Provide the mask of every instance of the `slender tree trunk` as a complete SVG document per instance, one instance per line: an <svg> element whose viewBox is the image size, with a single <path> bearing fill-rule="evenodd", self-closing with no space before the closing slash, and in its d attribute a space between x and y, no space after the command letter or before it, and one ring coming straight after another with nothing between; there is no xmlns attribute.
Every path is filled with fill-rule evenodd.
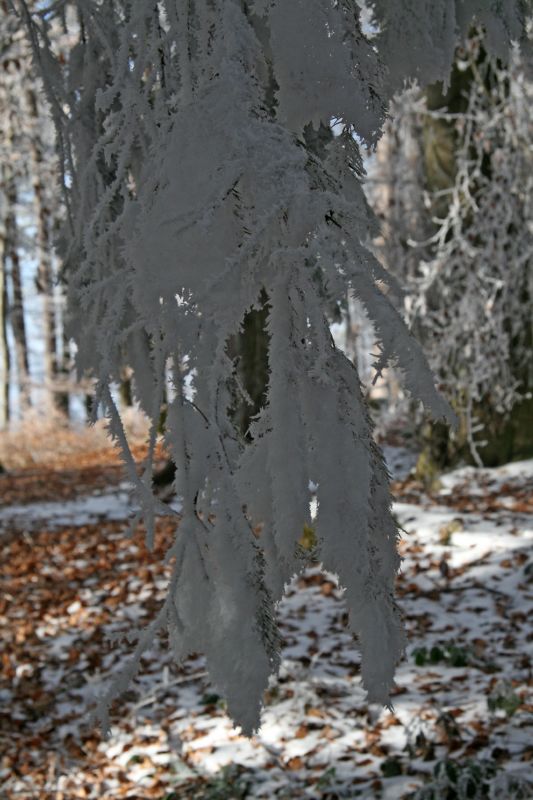
<svg viewBox="0 0 533 800"><path fill-rule="evenodd" d="M120 400L122 408L124 409L133 405L133 400L131 378L131 370L125 367L121 371L121 381L119 389Z"/></svg>
<svg viewBox="0 0 533 800"><path fill-rule="evenodd" d="M23 411L30 407L31 403L29 384L29 365L27 339L25 322L20 259L18 249L18 228L16 216L16 206L17 196L16 187L12 176L8 182L6 189L7 208L6 225L6 237L7 251L6 255L11 267L11 278L13 301L10 318L15 344L15 356L20 396L20 404Z"/></svg>
<svg viewBox="0 0 533 800"><path fill-rule="evenodd" d="M94 400L93 395L86 393L84 396L84 402L86 422L88 423L92 421L93 404Z"/></svg>
<svg viewBox="0 0 533 800"><path fill-rule="evenodd" d="M58 339L57 364L57 372L65 381L69 381L70 371L70 350L69 341L63 330ZM68 418L70 415L70 395L68 390L56 392L56 405Z"/></svg>
<svg viewBox="0 0 533 800"><path fill-rule="evenodd" d="M236 359L238 376L252 403L239 399L234 412L234 422L243 437L249 438L248 430L253 417L258 414L265 401L268 381L268 358L269 338L266 327L268 312L268 296L263 289L260 299L262 308L249 311L245 316L241 331L230 344L228 350L230 356Z"/></svg>
<svg viewBox="0 0 533 800"><path fill-rule="evenodd" d="M50 226L50 210L46 202L43 171L43 155L40 140L37 134L31 137L31 151L35 210L37 222L37 247L39 264L37 278L38 289L42 296L43 305L44 372L46 385L52 405L68 414L68 393L55 391L54 385L59 374L60 366L58 361L56 335L56 312L54 295L53 262L53 251ZM39 115L37 101L34 91L30 89L27 93L28 108L37 128L39 122Z"/></svg>
<svg viewBox="0 0 533 800"><path fill-rule="evenodd" d="M7 291L6 287L7 263L6 255L7 251L6 242L6 228L3 220L0 220L0 429L6 428L9 421L9 398L10 376L10 356L7 338Z"/></svg>

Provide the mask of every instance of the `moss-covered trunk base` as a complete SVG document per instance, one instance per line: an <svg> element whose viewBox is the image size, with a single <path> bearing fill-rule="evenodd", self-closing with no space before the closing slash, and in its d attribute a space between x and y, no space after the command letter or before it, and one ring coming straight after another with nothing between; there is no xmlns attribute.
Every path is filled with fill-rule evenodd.
<svg viewBox="0 0 533 800"><path fill-rule="evenodd" d="M495 467L509 462L533 457L533 397L529 397L516 404L508 416L492 413L480 404L474 411L475 417L483 423L484 429L478 434L487 444L477 448L478 454L485 467ZM466 422L462 417L458 432L453 435L446 424L439 422L425 425L422 432L422 449L416 468L416 478L428 486L434 484L441 472L463 463L474 465L475 461L468 442Z"/></svg>

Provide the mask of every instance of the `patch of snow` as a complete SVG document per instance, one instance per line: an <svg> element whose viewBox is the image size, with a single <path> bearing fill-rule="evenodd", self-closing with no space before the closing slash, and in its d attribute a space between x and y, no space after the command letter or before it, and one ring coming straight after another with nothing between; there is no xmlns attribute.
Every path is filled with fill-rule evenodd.
<svg viewBox="0 0 533 800"><path fill-rule="evenodd" d="M96 523L100 521L127 520L140 510L132 501L130 493L120 488L118 490L100 493L62 502L38 502L0 507L0 533L7 528L26 529L45 524L50 528L66 526L79 526ZM169 504L174 511L179 512L182 508L177 500Z"/></svg>

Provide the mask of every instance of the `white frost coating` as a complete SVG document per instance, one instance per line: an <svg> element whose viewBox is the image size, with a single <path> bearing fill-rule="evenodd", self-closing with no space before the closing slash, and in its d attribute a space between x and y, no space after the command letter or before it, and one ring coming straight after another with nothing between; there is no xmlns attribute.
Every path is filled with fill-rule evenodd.
<svg viewBox="0 0 533 800"><path fill-rule="evenodd" d="M280 118L293 130L300 132L310 121L316 126L335 117L355 125L359 135L369 143L376 141L384 118L384 103L374 86L381 81L382 70L376 53L359 29L359 12L356 3L329 3L322 0L276 0L267 11L274 74L280 89L277 94Z"/></svg>
<svg viewBox="0 0 533 800"><path fill-rule="evenodd" d="M151 470L167 364L171 363L172 397L168 406L166 440L177 467L176 486L183 509L173 548L174 572L165 604L101 702L101 715L126 686L156 631L167 626L177 659L192 650L205 652L212 678L227 698L229 713L248 735L259 727L263 689L279 664L279 639L273 611L291 574L302 569L311 553L337 572L346 591L351 626L361 642L363 682L371 700L388 704L394 669L405 644L392 583L399 565L386 471L373 438L354 366L335 348L328 326L328 311L350 292L359 297L376 328L382 353L377 369L392 360L404 370L408 389L438 415L452 416L435 389L428 366L397 313L376 284L391 285L389 277L362 244L377 227L361 190L362 165L354 134L372 144L379 137L391 89L390 66L406 78L433 63L437 33L434 19L406 1L374 3L376 15L388 14L383 36L370 42L362 35L356 0L258 0L253 6L240 0L68 1L30 16L22 0L16 5L30 33L56 116L62 158L71 179L65 194L70 219L61 239L69 288L70 330L78 344L78 371L92 370L99 380L97 398L109 416L111 433L120 444L152 540L154 515L166 509L151 496ZM252 306L259 307L262 289L268 297L269 373L266 399L245 441L237 431L230 410L242 390L227 344ZM132 367L136 396L152 420L149 456L139 479L109 387L125 362ZM65 5L74 43L65 64L55 58L47 43L46 28ZM309 524L310 480L318 484L315 544L308 550L299 540ZM440 4L449 34L430 79L448 72L456 31ZM392 28L403 22L416 38L414 62L402 62L403 40ZM337 119L335 139L328 125Z"/></svg>

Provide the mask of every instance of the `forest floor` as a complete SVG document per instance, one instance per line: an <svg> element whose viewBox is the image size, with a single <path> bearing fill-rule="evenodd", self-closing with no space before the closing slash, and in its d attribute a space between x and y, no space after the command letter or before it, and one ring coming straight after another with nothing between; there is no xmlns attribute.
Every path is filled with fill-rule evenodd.
<svg viewBox="0 0 533 800"><path fill-rule="evenodd" d="M281 673L267 690L260 732L249 741L233 728L207 676L202 655L192 655L180 668L173 664L163 636L142 660L142 670L129 691L113 706L111 738L104 740L88 716L101 685L132 648L126 639L136 621L149 622L164 597L169 572L162 559L174 536L170 519L159 519L154 552L146 550L141 526L128 538L128 492L115 453L104 445L95 453L85 446L72 454L12 464L0 478L0 538L2 545L0 584L0 798L48 800L136 798L226 800L246 798L376 798L401 800L433 780L433 799L463 797L533 797L532 611L533 607L533 461L511 464L495 470L461 469L443 476L430 495L409 477L394 483L395 514L404 531L400 547L405 560L396 587L410 637L406 655L397 672L393 712L367 704L360 684L358 647L344 626L346 615L342 594L333 576L313 567L291 585L278 610L284 642Z"/></svg>

